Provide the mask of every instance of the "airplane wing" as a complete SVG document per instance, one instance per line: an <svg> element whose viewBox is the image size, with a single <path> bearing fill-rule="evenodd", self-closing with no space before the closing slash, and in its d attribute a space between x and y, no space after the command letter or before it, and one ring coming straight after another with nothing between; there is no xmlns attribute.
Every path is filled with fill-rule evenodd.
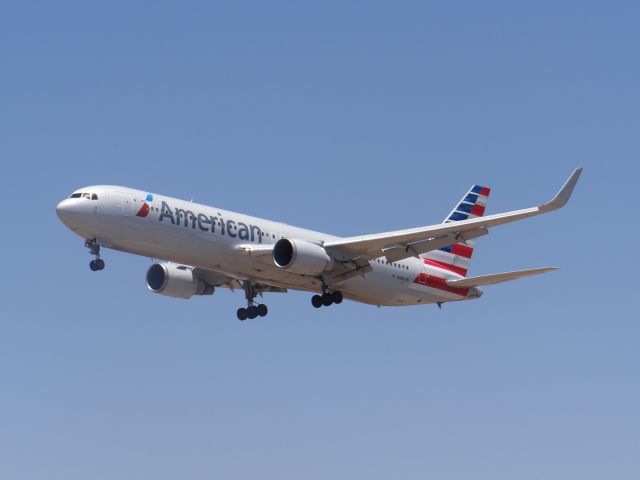
<svg viewBox="0 0 640 480"><path fill-rule="evenodd" d="M233 291L237 289L243 290L243 279L235 278L214 270L206 269L199 267L192 267L195 275L202 280L214 287L218 287L228 288ZM259 295L268 292L287 293L287 289L274 285L270 285L266 283L257 283L253 286Z"/></svg>
<svg viewBox="0 0 640 480"><path fill-rule="evenodd" d="M488 233L489 228L557 210L565 205L569 199L582 172L582 168L576 168L564 185L552 200L539 206L505 213L486 216L478 218L390 232L345 238L324 243L324 247L337 259L344 262L350 262L356 259L363 260L371 260L385 255L390 262L414 256L462 241L468 240Z"/></svg>
<svg viewBox="0 0 640 480"><path fill-rule="evenodd" d="M556 267L543 267L531 269L523 270L501 273L458 279L447 280L446 283L450 286L458 288L462 288L478 286L490 285L498 283L540 274L555 270L558 268Z"/></svg>
<svg viewBox="0 0 640 480"><path fill-rule="evenodd" d="M206 269L198 267L190 267L193 269L194 275L214 287L226 287L232 290L242 288L241 284L238 280L224 274L224 273L213 270Z"/></svg>

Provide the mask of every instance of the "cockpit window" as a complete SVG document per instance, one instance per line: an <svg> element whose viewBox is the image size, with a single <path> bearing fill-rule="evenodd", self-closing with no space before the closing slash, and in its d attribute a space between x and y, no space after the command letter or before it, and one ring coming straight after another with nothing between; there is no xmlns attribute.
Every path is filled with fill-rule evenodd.
<svg viewBox="0 0 640 480"><path fill-rule="evenodd" d="M93 200L98 200L98 195L95 193L84 193L80 192L78 193L74 193L68 198L83 198Z"/></svg>

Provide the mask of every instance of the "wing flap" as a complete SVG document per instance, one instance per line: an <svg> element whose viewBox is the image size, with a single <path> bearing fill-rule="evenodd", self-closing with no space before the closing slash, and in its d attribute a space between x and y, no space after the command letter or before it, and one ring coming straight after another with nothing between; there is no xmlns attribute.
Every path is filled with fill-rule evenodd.
<svg viewBox="0 0 640 480"><path fill-rule="evenodd" d="M555 270L558 268L556 267L540 267L542 268L537 268L508 272L486 275L460 279L452 279L445 282L452 287L461 288L481 286L494 284L513 280L526 277L540 274Z"/></svg>
<svg viewBox="0 0 640 480"><path fill-rule="evenodd" d="M382 251L388 261L393 262L412 256L418 257L422 254L431 251L454 244L461 241L466 241L488 234L488 230L481 228L466 231L462 234L452 235L446 235L439 237L426 240L409 243L405 245L388 248Z"/></svg>

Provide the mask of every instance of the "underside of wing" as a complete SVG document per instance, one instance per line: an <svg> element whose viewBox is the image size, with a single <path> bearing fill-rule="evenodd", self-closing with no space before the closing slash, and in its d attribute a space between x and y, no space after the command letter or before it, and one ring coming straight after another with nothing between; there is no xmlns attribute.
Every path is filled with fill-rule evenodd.
<svg viewBox="0 0 640 480"><path fill-rule="evenodd" d="M229 288L231 290L242 289L244 288L243 283L244 279L232 277L224 273L213 270L198 267L193 269L195 275L213 287ZM257 293L273 292L286 293L288 289L274 285L270 285L264 282L257 283L253 282Z"/></svg>
<svg viewBox="0 0 640 480"><path fill-rule="evenodd" d="M225 274L224 273L213 270L197 267L193 269L194 275L214 287L224 287L232 289L242 288L240 281Z"/></svg>

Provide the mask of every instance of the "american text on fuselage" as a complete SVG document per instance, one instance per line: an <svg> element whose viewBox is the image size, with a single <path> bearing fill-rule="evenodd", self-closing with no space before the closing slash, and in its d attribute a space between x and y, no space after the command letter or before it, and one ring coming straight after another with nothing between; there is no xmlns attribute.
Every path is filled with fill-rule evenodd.
<svg viewBox="0 0 640 480"><path fill-rule="evenodd" d="M196 225L200 231L215 234L217 225L219 234L252 242L262 243L262 232L258 226L249 224L231 219L225 220L220 212L215 216L209 215L202 213L195 213L192 211L177 207L173 210L166 201L162 201L161 206L160 215L158 221L167 221L174 225L186 228L196 229Z"/></svg>

